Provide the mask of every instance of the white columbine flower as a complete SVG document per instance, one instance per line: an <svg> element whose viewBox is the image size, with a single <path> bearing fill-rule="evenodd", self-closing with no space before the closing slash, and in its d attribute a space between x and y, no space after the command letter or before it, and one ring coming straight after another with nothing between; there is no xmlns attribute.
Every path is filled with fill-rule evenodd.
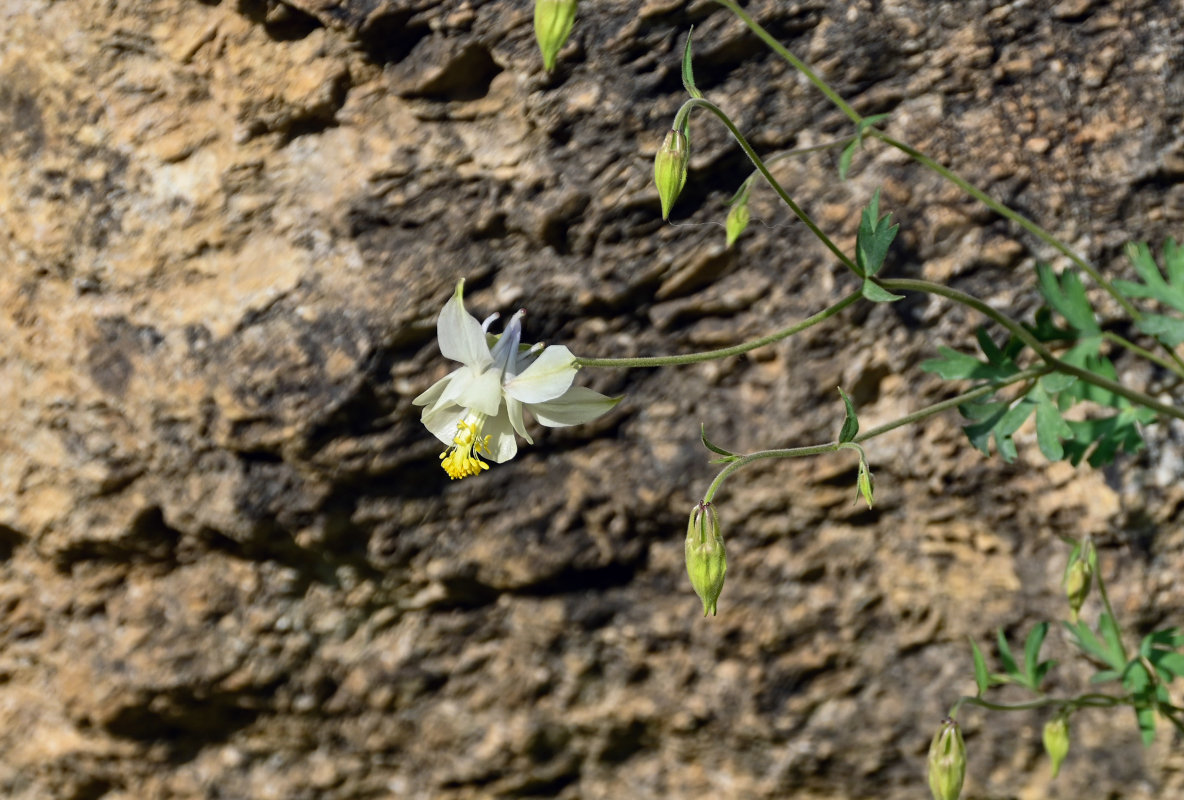
<svg viewBox="0 0 1184 800"><path fill-rule="evenodd" d="M448 448L441 454L442 466L452 479L475 475L489 467L480 457L481 453L498 464L511 459L517 452L515 432L534 444L524 425L524 410L529 410L544 427L561 427L584 423L611 409L622 398L610 398L572 383L577 370L573 354L564 346L520 348L522 310L515 314L491 348L487 331L497 314L480 323L464 309L462 279L439 315L437 323L438 341L442 355L463 365L440 380L413 400L413 404L425 406L420 420Z"/></svg>

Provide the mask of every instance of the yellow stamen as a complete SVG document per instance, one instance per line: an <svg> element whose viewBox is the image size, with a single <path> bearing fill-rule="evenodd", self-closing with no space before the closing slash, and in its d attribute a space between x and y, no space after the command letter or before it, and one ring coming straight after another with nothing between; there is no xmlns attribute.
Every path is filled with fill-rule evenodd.
<svg viewBox="0 0 1184 800"><path fill-rule="evenodd" d="M479 459L478 454L483 451L487 456L491 455L490 445L491 435L481 436L484 418L479 418L472 422L465 420L458 422L458 432L453 441L453 445L441 453L442 466L451 479L458 479L477 474L488 469L488 464Z"/></svg>

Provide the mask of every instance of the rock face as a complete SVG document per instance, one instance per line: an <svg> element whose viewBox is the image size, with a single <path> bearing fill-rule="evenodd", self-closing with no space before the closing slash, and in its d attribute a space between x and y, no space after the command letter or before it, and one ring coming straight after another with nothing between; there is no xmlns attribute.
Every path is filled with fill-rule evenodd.
<svg viewBox="0 0 1184 800"><path fill-rule="evenodd" d="M740 451L829 440L842 415L833 387L845 386L871 427L950 393L916 366L940 344L964 345L978 320L934 300L849 310L837 321L739 359L660 371L585 370L581 382L627 400L593 425L535 432L536 445L477 479L450 484L409 400L449 369L434 344L434 316L462 275L476 315L527 307L527 333L592 357L677 352L727 345L812 314L853 288L852 279L760 188L751 229L732 251L723 245L723 204L748 172L742 155L707 115L695 116L691 178L666 226L650 183L650 160L682 99L678 63L682 35L696 25L696 77L767 153L845 135L842 117L723 10L704 2L586 3L553 75L541 72L527 3L411 0L16 0L4 6L0 67L0 793L9 798L630 798L919 797L928 737L955 698L974 689L967 642L1065 615L1058 583L1067 553L1058 536L1096 535L1119 615L1134 632L1180 620L1184 607L1180 430L1149 429L1150 449L1106 472L1044 464L1029 434L1015 466L974 453L949 415L871 443L878 502L873 512L853 504L855 464L841 455L753 468L731 479L718 498L731 562L718 618L701 619L681 563L686 514L714 475L697 438L701 420L714 440ZM892 112L887 128L1048 226L1109 272L1123 271L1122 243L1180 236L1184 210L1184 28L1172 3L796 2L754 0L749 10L865 113ZM869 143L842 184L831 152L781 164L778 175L825 228L850 245L858 211L877 186L903 226L887 270L954 283L1018 314L1034 308L1032 261L1051 253L896 154ZM1128 716L1089 711L1075 718L1073 748L1055 785L1040 752L1040 714L990 715L966 710L969 797L1184 796L1184 761L1167 734L1145 751ZM1055 672L1054 691L1080 691L1086 674L1070 665ZM1156 378L1119 359L1125 378L1142 385ZM1062 660L1070 651L1055 633L1047 647Z"/></svg>

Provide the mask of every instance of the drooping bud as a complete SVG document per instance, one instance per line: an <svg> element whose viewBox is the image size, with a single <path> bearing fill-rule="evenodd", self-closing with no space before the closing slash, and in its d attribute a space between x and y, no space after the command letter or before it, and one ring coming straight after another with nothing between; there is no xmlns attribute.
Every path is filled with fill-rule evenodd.
<svg viewBox="0 0 1184 800"><path fill-rule="evenodd" d="M749 224L750 213L746 196L731 207L725 221L726 241L726 246L730 248Z"/></svg>
<svg viewBox="0 0 1184 800"><path fill-rule="evenodd" d="M704 604L704 616L717 614L717 601L724 585L726 569L726 557L724 543L720 530L718 515L713 504L706 502L696 505L689 516L685 546L686 567L693 587Z"/></svg>
<svg viewBox="0 0 1184 800"><path fill-rule="evenodd" d="M960 795L965 775L966 760L965 745L958 725L952 718L946 717L942 722L931 743L928 753L928 781L934 800L957 800Z"/></svg>
<svg viewBox="0 0 1184 800"><path fill-rule="evenodd" d="M534 24L537 42L543 57L544 66L549 72L554 68L557 54L566 42L572 29L577 9L578 0L536 0L534 10Z"/></svg>
<svg viewBox="0 0 1184 800"><path fill-rule="evenodd" d="M859 493L863 498L870 510L874 505L873 479L866 461L861 454L858 467L857 480L857 488Z"/></svg>
<svg viewBox="0 0 1184 800"><path fill-rule="evenodd" d="M663 220L668 219L671 208L684 186L687 178L687 168L689 160L689 145L686 137L681 131L671 130L666 136L655 157L654 170L654 180L660 197Z"/></svg>
<svg viewBox="0 0 1184 800"><path fill-rule="evenodd" d="M1065 572L1064 581L1066 596L1070 605L1072 622L1076 623L1078 615L1090 592L1092 585L1093 569L1091 556L1093 548L1092 542L1087 539L1080 548L1075 551Z"/></svg>
<svg viewBox="0 0 1184 800"><path fill-rule="evenodd" d="M1042 736L1044 747L1051 761L1053 779L1057 776L1061 764L1068 753L1070 743L1068 717L1063 715L1059 715L1045 724Z"/></svg>

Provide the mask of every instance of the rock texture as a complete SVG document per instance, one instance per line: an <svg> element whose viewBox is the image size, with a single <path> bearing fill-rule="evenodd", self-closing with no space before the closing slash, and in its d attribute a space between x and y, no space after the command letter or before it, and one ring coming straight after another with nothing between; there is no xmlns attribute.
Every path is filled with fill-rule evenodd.
<svg viewBox="0 0 1184 800"><path fill-rule="evenodd" d="M1061 616L1062 535L1096 535L1120 615L1136 631L1182 619L1181 430L1152 428L1149 451L1105 472L1045 465L1028 435L1016 466L973 453L952 415L880 438L868 449L878 481L875 511L853 505L855 464L839 456L751 468L719 495L731 562L719 618L701 619L682 567L684 516L711 479L697 425L734 450L821 442L838 427L837 384L850 390L870 427L950 392L916 367L940 343L963 344L978 321L940 301L864 308L748 357L662 372L587 370L581 381L628 399L592 426L535 432L536 445L477 479L449 484L410 400L448 369L434 344L434 316L460 275L477 316L526 306L528 333L588 355L633 355L717 347L808 315L851 289L851 279L760 189L751 230L731 252L722 248L722 204L747 173L742 154L707 116L695 116L691 177L669 226L661 223L649 162L682 97L677 59L684 33L696 25L697 78L767 153L844 135L842 116L722 10L707 2L586 3L554 74L541 73L527 4L462 0L9 0L0 12L0 532L0 793L15 800L170 798L917 798L929 735L954 698L973 687L966 641ZM1124 241L1182 236L1184 221L1184 27L1172 2L752 1L750 11L866 113L891 112L888 128L1040 221L1113 273ZM779 175L822 225L850 244L857 210L878 186L903 227L888 270L955 283L1019 314L1034 307L1031 263L1051 253L894 153L869 143L842 184L830 153L781 164ZM1144 751L1127 716L1082 713L1062 776L1050 784L1035 713L1002 717L966 712L970 797L1167 797L1184 795L1184 760L1170 736ZM1158 389L1160 378L1120 360L1126 379ZM1055 688L1072 691L1083 676L1066 667Z"/></svg>

